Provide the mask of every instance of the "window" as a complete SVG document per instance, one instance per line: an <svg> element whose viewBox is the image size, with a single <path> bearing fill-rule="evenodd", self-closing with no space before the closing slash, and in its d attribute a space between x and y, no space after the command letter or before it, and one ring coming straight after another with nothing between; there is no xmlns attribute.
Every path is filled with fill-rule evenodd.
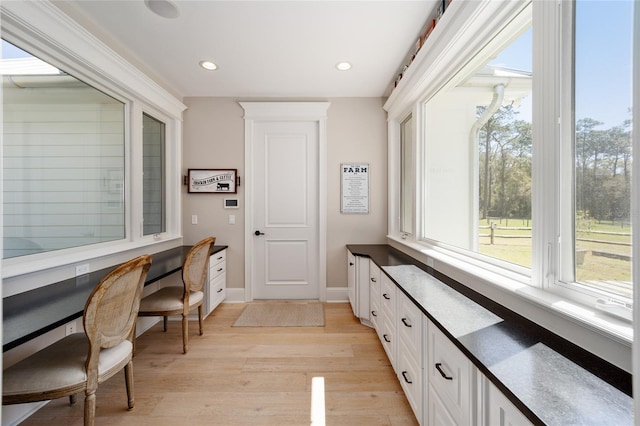
<svg viewBox="0 0 640 426"><path fill-rule="evenodd" d="M423 201L424 238L438 244L527 268L531 268L532 244L531 190L532 138L531 95L533 78L531 63L532 42L530 30L508 28L508 45L497 50L492 43L451 79L446 86L427 101L424 106L425 137L423 142L424 152L424 182Z"/></svg>
<svg viewBox="0 0 640 426"><path fill-rule="evenodd" d="M414 160L413 149L414 142L413 127L413 121L411 115L401 123L401 129L400 144L401 148L400 165L401 175L400 184L401 188L400 192L401 196L401 212L400 216L401 220L400 227L401 232L408 234L413 234L413 219L414 201L413 197L414 187L414 171L413 164Z"/></svg>
<svg viewBox="0 0 640 426"><path fill-rule="evenodd" d="M3 201L4 259L124 239L125 237L125 104L3 40L2 48L4 172Z"/></svg>
<svg viewBox="0 0 640 426"><path fill-rule="evenodd" d="M488 281L496 282L551 304L558 310L568 300L604 310L623 319L630 319L633 290L632 222L631 202L637 191L632 187L633 143L638 143L632 129L632 87L639 85L640 74L632 71L633 55L632 42L640 37L633 21L635 2L630 0L610 1L577 0L557 2L506 3L482 2L453 2L449 10L455 20L477 13L483 16L466 23L465 31L442 29L426 55L415 57L420 68L411 72L386 103L392 125L401 127L397 140L389 140L403 150L405 110L414 110L414 151L419 153L413 189L416 201L414 222L415 241L402 242L403 229L391 226L390 235L402 244L426 249L423 254ZM402 154L398 165L402 179L396 190L404 208L406 181ZM403 215L403 222L409 222L409 215Z"/></svg>
<svg viewBox="0 0 640 426"><path fill-rule="evenodd" d="M165 186L165 124L145 113L143 116L143 217L143 235L159 234L166 231Z"/></svg>
<svg viewBox="0 0 640 426"><path fill-rule="evenodd" d="M573 246L565 252L561 261L565 267L561 281L577 284L605 295L618 296L629 302L632 297L631 194L631 169L633 158L631 147L632 42L634 38L633 17L633 0L613 2L578 0L566 13L571 13L573 22L571 56L575 58L572 65L573 120L566 120L571 126L571 144L573 155L567 158L565 180L571 180L574 193L574 207L565 213L571 217L573 227L565 226L564 233ZM570 111L563 111L569 117Z"/></svg>

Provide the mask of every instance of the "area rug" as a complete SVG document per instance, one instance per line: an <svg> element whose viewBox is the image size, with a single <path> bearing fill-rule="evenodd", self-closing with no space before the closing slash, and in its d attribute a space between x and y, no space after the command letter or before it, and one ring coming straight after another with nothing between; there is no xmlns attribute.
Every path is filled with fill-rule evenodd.
<svg viewBox="0 0 640 426"><path fill-rule="evenodd" d="M248 304L232 326L257 327L320 327L324 326L324 309L322 303L314 302L259 302Z"/></svg>

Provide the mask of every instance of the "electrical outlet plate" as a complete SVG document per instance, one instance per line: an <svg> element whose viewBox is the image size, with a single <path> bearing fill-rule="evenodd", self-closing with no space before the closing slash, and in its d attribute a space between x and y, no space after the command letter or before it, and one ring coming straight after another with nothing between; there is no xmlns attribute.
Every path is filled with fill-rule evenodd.
<svg viewBox="0 0 640 426"><path fill-rule="evenodd" d="M65 331L65 336L67 336L75 333L76 331L76 322L74 321L71 322L66 324Z"/></svg>
<svg viewBox="0 0 640 426"><path fill-rule="evenodd" d="M87 264L77 265L76 268L76 276L79 276L87 274L90 272L90 266L87 262Z"/></svg>

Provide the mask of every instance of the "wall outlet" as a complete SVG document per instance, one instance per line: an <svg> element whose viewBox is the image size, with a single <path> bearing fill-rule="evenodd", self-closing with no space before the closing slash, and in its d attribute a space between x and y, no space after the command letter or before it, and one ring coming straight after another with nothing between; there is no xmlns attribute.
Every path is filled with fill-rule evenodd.
<svg viewBox="0 0 640 426"><path fill-rule="evenodd" d="M236 222L236 216L234 215L229 215L228 219L228 223L232 225L234 225Z"/></svg>
<svg viewBox="0 0 640 426"><path fill-rule="evenodd" d="M76 276L79 276L87 274L90 272L90 265L88 264L84 264L76 266Z"/></svg>
<svg viewBox="0 0 640 426"><path fill-rule="evenodd" d="M76 331L76 321L72 321L72 322L66 324L65 331L65 336L67 336L75 333Z"/></svg>
<svg viewBox="0 0 640 426"><path fill-rule="evenodd" d="M191 222L194 226L195 225L198 223L198 216L194 214L194 215L191 216Z"/></svg>

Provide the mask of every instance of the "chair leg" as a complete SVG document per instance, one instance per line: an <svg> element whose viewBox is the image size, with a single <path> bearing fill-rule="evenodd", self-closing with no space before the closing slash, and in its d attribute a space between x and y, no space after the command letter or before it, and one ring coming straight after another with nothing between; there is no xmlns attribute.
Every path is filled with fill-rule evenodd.
<svg viewBox="0 0 640 426"><path fill-rule="evenodd" d="M199 333L202 337L203 333L203 305L199 305L198 308L199 326Z"/></svg>
<svg viewBox="0 0 640 426"><path fill-rule="evenodd" d="M86 395L84 407L84 426L94 426L95 420L96 398L95 391L90 392L92 393L87 393Z"/></svg>
<svg viewBox="0 0 640 426"><path fill-rule="evenodd" d="M167 330L168 317L166 316L164 316L163 319L163 331L166 332Z"/></svg>
<svg viewBox="0 0 640 426"><path fill-rule="evenodd" d="M128 361L130 362L125 366L124 370L125 374L125 381L128 403L128 408L129 410L133 409L135 405L134 394L133 370L133 365L132 361Z"/></svg>
<svg viewBox="0 0 640 426"><path fill-rule="evenodd" d="M183 347L183 353L186 354L188 350L188 316L184 314L183 313L182 317Z"/></svg>

